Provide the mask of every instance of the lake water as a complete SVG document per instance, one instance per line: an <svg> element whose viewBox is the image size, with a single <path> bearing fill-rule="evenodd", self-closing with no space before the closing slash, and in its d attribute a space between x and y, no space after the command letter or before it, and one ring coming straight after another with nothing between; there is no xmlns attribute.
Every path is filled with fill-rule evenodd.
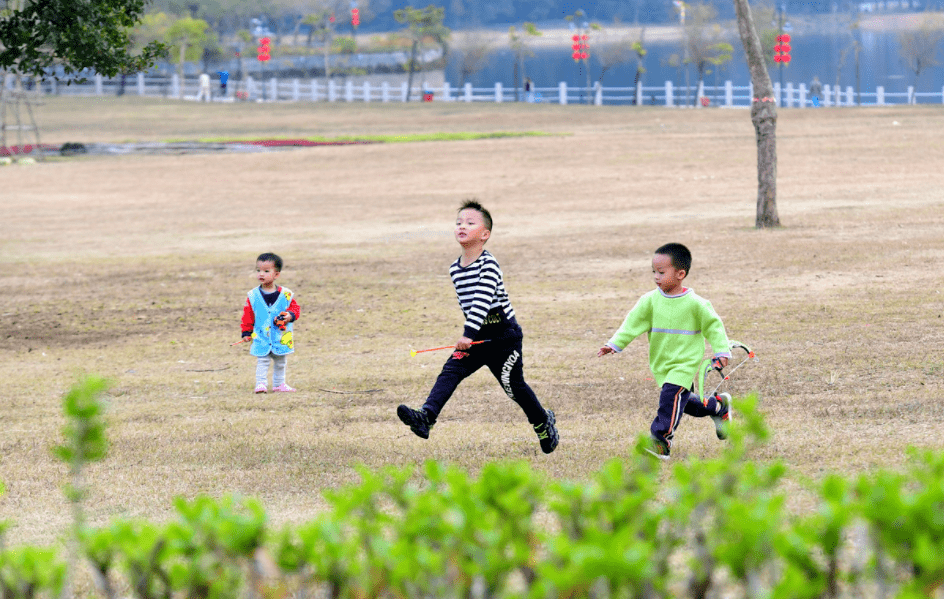
<svg viewBox="0 0 944 599"><path fill-rule="evenodd" d="M841 87L856 86L854 53L849 51L841 68L839 64L843 49L850 47L851 39L847 33L842 41L824 34L792 35L792 61L782 71L783 83L793 82L795 86L804 83L808 86L814 75L824 84L835 85L838 73ZM893 33L861 31L859 35L862 48L859 55L861 91L871 93L880 85L889 93L907 92L907 86L915 84L914 73L907 68L900 56L897 36ZM562 80L570 86L586 87L586 77L582 62L576 65L570 55L570 47L557 50L540 50L525 61L526 74L540 88L557 86ZM668 65L669 56L682 53L681 43L652 44L647 44L648 53L644 60L643 86L662 86L667 79L677 86L685 85L685 71ZM508 50L495 53L486 67L469 78L474 87L491 87L498 81L508 88L514 87L513 54ZM725 80L731 80L736 85L748 85L750 77L740 40L733 40L733 60L706 76L706 85L723 85ZM632 62L615 66L607 71L602 81L605 87L633 87L636 65ZM940 93L944 84L944 66L936 66L923 71L917 82L916 91ZM452 85L459 85L459 56L453 56L447 65L446 78ZM600 79L600 65L591 54L590 65L591 82ZM771 66L769 71L773 84L781 80L780 68ZM697 85L697 72L689 65L689 79L692 86ZM938 51L938 59L944 62L944 48Z"/></svg>

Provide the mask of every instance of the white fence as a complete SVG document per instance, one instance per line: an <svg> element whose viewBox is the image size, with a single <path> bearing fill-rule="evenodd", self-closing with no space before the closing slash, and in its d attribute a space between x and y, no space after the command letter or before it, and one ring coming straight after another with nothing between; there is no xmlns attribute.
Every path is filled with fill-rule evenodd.
<svg viewBox="0 0 944 599"><path fill-rule="evenodd" d="M447 82L437 89L426 86L414 87L410 96L411 101L459 102L499 102L528 101L562 104L696 106L749 107L753 96L751 85L738 86L727 80L722 86L683 87L667 80L662 86L620 87L603 87L597 84L592 88L568 86L567 82L561 82L555 87L539 87L528 97L522 92L497 82L491 87L453 87ZM385 82L379 85L362 82L309 79L280 80L275 77L262 82L249 77L242 81L230 81L224 94L218 82L211 85L210 101L346 102L404 102L407 98L407 84L392 85ZM84 84L63 85L51 80L35 83L43 93L62 95L118 95L122 93L155 97L182 98L187 100L206 99L206 94L201 96L198 78L185 79L182 86L176 74L169 77L152 77L138 74L126 78L123 84L119 78L107 79L96 75ZM806 85L790 82L781 89L779 83L774 83L774 95L782 107L838 106L912 104L944 104L944 87L938 92L916 92L910 85L905 92L888 93L881 85L871 92L863 91L857 95L852 86L841 89L823 85L823 98L812 98Z"/></svg>

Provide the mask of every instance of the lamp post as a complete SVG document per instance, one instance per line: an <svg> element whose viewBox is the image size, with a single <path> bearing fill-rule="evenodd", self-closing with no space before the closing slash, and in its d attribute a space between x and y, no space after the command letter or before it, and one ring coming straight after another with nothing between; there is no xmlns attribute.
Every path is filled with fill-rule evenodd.
<svg viewBox="0 0 944 599"><path fill-rule="evenodd" d="M590 103L591 99L591 85L589 67L589 35L590 23L582 19L587 15L583 9L578 9L574 14L566 17L569 22L569 28L572 34L572 56L576 64L583 62L583 68L586 72L587 90L587 102Z"/></svg>

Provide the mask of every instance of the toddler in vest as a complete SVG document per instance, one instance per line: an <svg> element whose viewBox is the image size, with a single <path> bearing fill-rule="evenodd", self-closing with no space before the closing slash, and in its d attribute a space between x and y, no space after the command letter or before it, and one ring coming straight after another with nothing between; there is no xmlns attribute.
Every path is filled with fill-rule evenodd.
<svg viewBox="0 0 944 599"><path fill-rule="evenodd" d="M244 307L241 323L242 337L251 339L250 354L257 357L255 393L266 393L269 364L273 363L272 392L295 392L286 382L286 369L287 355L294 352L293 323L299 318L300 309L290 289L275 285L283 266L283 260L275 253L263 253L256 260L256 272L260 285L250 291Z"/></svg>

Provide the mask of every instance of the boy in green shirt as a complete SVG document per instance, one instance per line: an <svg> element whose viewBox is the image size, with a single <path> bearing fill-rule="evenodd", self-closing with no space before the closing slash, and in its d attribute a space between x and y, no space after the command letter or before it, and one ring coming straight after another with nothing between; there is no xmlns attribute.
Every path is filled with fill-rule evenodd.
<svg viewBox="0 0 944 599"><path fill-rule="evenodd" d="M692 260L690 251L683 244L669 243L657 249L651 262L657 289L643 295L626 317L621 327L598 352L597 357L621 351L634 339L644 333L648 334L650 368L661 390L659 408L651 426L652 446L639 449L664 460L668 459L674 434L683 413L698 417L711 417L714 422L718 439L726 439L730 395L724 392L703 400L693 391L693 382L703 358L706 339L713 350L716 364L725 367L731 355L729 342L722 322L708 301L682 285L690 269Z"/></svg>

